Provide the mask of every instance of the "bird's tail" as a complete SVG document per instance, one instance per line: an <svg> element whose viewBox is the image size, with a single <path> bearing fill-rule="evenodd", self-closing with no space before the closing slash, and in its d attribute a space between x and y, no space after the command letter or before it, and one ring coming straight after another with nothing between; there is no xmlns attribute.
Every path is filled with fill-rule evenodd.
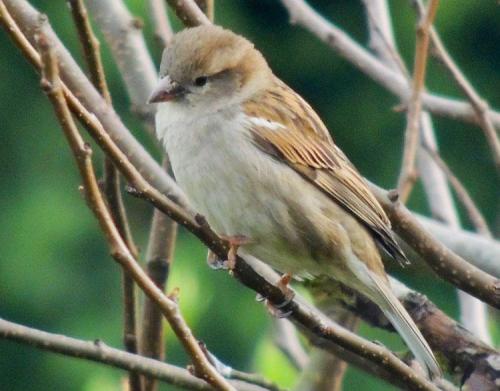
<svg viewBox="0 0 500 391"><path fill-rule="evenodd" d="M381 278L373 273L369 273L372 281L375 295L371 297L375 303L379 306L382 311L403 339L416 358L427 371L431 378L442 376L441 370L431 349L416 325L400 302L396 297L388 284Z"/></svg>

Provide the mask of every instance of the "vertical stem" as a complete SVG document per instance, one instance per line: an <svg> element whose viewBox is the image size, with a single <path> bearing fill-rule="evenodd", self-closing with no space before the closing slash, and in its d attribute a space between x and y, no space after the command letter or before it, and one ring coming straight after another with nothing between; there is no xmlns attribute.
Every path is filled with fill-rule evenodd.
<svg viewBox="0 0 500 391"><path fill-rule="evenodd" d="M155 208L153 214L149 239L146 255L147 263L146 267L147 273L159 289L164 290L166 286L173 257L177 232L177 224L162 212ZM164 360L165 356L165 351L163 331L163 317L161 312L155 303L148 298L145 298L142 317L142 330L140 338L140 353L144 356L160 360ZM144 391L152 391L157 389L157 379L144 377ZM162 166L168 172L168 159L165 158Z"/></svg>

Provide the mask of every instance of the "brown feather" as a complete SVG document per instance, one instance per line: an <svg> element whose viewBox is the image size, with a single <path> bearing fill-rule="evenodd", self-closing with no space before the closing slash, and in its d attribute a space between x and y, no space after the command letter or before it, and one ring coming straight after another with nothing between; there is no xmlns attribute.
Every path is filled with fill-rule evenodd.
<svg viewBox="0 0 500 391"><path fill-rule="evenodd" d="M244 108L246 114L283 125L282 127L252 126L251 130L257 146L267 153L284 162L315 185L357 218L372 234L381 247L402 264L409 262L393 236L389 219L361 176L345 155L334 143L327 129L313 109L296 93L276 77L270 88L245 103Z"/></svg>

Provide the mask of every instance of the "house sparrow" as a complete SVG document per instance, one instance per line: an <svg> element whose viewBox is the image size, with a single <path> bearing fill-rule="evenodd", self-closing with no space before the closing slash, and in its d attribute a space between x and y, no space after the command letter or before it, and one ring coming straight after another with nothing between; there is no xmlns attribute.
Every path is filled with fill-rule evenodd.
<svg viewBox="0 0 500 391"><path fill-rule="evenodd" d="M163 143L178 183L196 209L205 216L213 229L230 241L233 250L256 257L283 273L305 278L324 276L335 279L365 296L378 305L430 375L437 376L440 370L429 346L404 308L392 292L379 252L380 247L398 261L406 262L406 258L394 238L388 218L360 175L345 155L334 143L326 127L306 101L273 74L261 53L246 39L220 27L211 25L186 29L176 34L163 55L159 82L150 99L150 103L157 103L156 134Z"/></svg>

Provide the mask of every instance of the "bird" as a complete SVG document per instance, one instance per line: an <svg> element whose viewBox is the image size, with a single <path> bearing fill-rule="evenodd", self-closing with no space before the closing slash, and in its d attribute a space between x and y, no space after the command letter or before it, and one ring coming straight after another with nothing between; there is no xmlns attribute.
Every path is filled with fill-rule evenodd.
<svg viewBox="0 0 500 391"><path fill-rule="evenodd" d="M390 321L429 376L437 377L442 374L431 349L416 325L392 291L381 257L382 250L399 262L407 263L407 259L394 237L389 219L360 174L337 145L319 116L303 98L274 74L261 52L246 38L220 26L203 25L184 29L176 33L162 55L158 82L148 102L156 104L155 129L156 135L167 152L176 181L196 210L204 216L214 231L229 241L232 252L257 258L286 276L311 279L323 276L338 281L374 302Z"/></svg>

